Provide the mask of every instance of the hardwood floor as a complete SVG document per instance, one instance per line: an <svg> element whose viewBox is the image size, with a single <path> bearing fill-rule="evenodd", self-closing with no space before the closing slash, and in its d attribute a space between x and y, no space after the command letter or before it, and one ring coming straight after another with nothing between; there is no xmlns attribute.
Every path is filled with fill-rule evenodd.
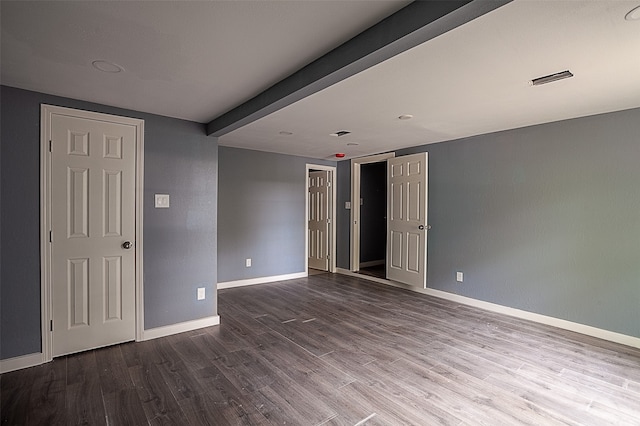
<svg viewBox="0 0 640 426"><path fill-rule="evenodd" d="M325 274L303 279L218 291L222 325L140 343L130 343L59 358L48 364L1 375L1 425L103 424L124 425L160 424L263 425L279 424L300 425L510 425L514 424L573 425L640 424L640 350L386 286L353 277Z"/></svg>

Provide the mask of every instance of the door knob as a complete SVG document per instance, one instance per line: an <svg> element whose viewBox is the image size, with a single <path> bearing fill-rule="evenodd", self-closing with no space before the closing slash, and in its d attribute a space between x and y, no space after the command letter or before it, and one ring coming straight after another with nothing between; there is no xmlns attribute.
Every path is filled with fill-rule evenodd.
<svg viewBox="0 0 640 426"><path fill-rule="evenodd" d="M418 228L419 230L423 230L425 229L429 230L431 229L431 225L419 225Z"/></svg>
<svg viewBox="0 0 640 426"><path fill-rule="evenodd" d="M130 241L126 241L122 244L122 248L127 250L132 248L133 247L133 243Z"/></svg>

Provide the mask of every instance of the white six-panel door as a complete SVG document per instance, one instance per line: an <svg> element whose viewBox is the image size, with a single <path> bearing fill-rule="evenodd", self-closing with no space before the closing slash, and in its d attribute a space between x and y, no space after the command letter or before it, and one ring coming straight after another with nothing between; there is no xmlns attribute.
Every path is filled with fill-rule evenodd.
<svg viewBox="0 0 640 426"><path fill-rule="evenodd" d="M387 226L388 230L386 273L388 279L417 287L426 288L427 246L427 194L428 172L428 153L423 153L409 155L388 159L388 222Z"/></svg>
<svg viewBox="0 0 640 426"><path fill-rule="evenodd" d="M309 239L309 253L308 266L311 268L328 271L329 267L328 251L329 247L329 207L329 171L313 171L309 173L309 212L308 225Z"/></svg>
<svg viewBox="0 0 640 426"><path fill-rule="evenodd" d="M51 114L51 263L52 355L57 356L135 339L135 238L136 130L134 126L57 114Z"/></svg>

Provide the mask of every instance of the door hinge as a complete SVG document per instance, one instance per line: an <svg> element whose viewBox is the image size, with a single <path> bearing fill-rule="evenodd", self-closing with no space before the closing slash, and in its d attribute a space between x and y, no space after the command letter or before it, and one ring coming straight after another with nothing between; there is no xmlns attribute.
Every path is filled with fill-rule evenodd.
<svg viewBox="0 0 640 426"><path fill-rule="evenodd" d="M50 140L49 143L49 152L52 152L52 140Z"/></svg>
<svg viewBox="0 0 640 426"><path fill-rule="evenodd" d="M328 225L329 224L331 224L331 220L329 217L327 220Z"/></svg>
<svg viewBox="0 0 640 426"><path fill-rule="evenodd" d="M331 187L331 182L329 181L327 181L327 187Z"/></svg>
<svg viewBox="0 0 640 426"><path fill-rule="evenodd" d="M52 232L50 229L49 234L49 241L51 244L52 240Z"/></svg>
<svg viewBox="0 0 640 426"><path fill-rule="evenodd" d="M53 331L53 320L50 320L50 331Z"/></svg>

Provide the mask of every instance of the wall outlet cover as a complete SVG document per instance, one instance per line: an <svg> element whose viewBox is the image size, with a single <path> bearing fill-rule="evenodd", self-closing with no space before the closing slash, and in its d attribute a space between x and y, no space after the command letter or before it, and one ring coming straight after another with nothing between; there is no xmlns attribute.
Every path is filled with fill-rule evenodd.
<svg viewBox="0 0 640 426"><path fill-rule="evenodd" d="M456 278L457 282L463 282L463 272L456 272Z"/></svg>
<svg viewBox="0 0 640 426"><path fill-rule="evenodd" d="M169 208L170 206L170 198L169 194L155 194L155 208Z"/></svg>
<svg viewBox="0 0 640 426"><path fill-rule="evenodd" d="M251 267L252 263L252 262L251 258L247 258L245 262L245 266L247 267Z"/></svg>
<svg viewBox="0 0 640 426"><path fill-rule="evenodd" d="M201 287L197 289L197 300L204 300L206 296L205 292L205 288L203 287Z"/></svg>

